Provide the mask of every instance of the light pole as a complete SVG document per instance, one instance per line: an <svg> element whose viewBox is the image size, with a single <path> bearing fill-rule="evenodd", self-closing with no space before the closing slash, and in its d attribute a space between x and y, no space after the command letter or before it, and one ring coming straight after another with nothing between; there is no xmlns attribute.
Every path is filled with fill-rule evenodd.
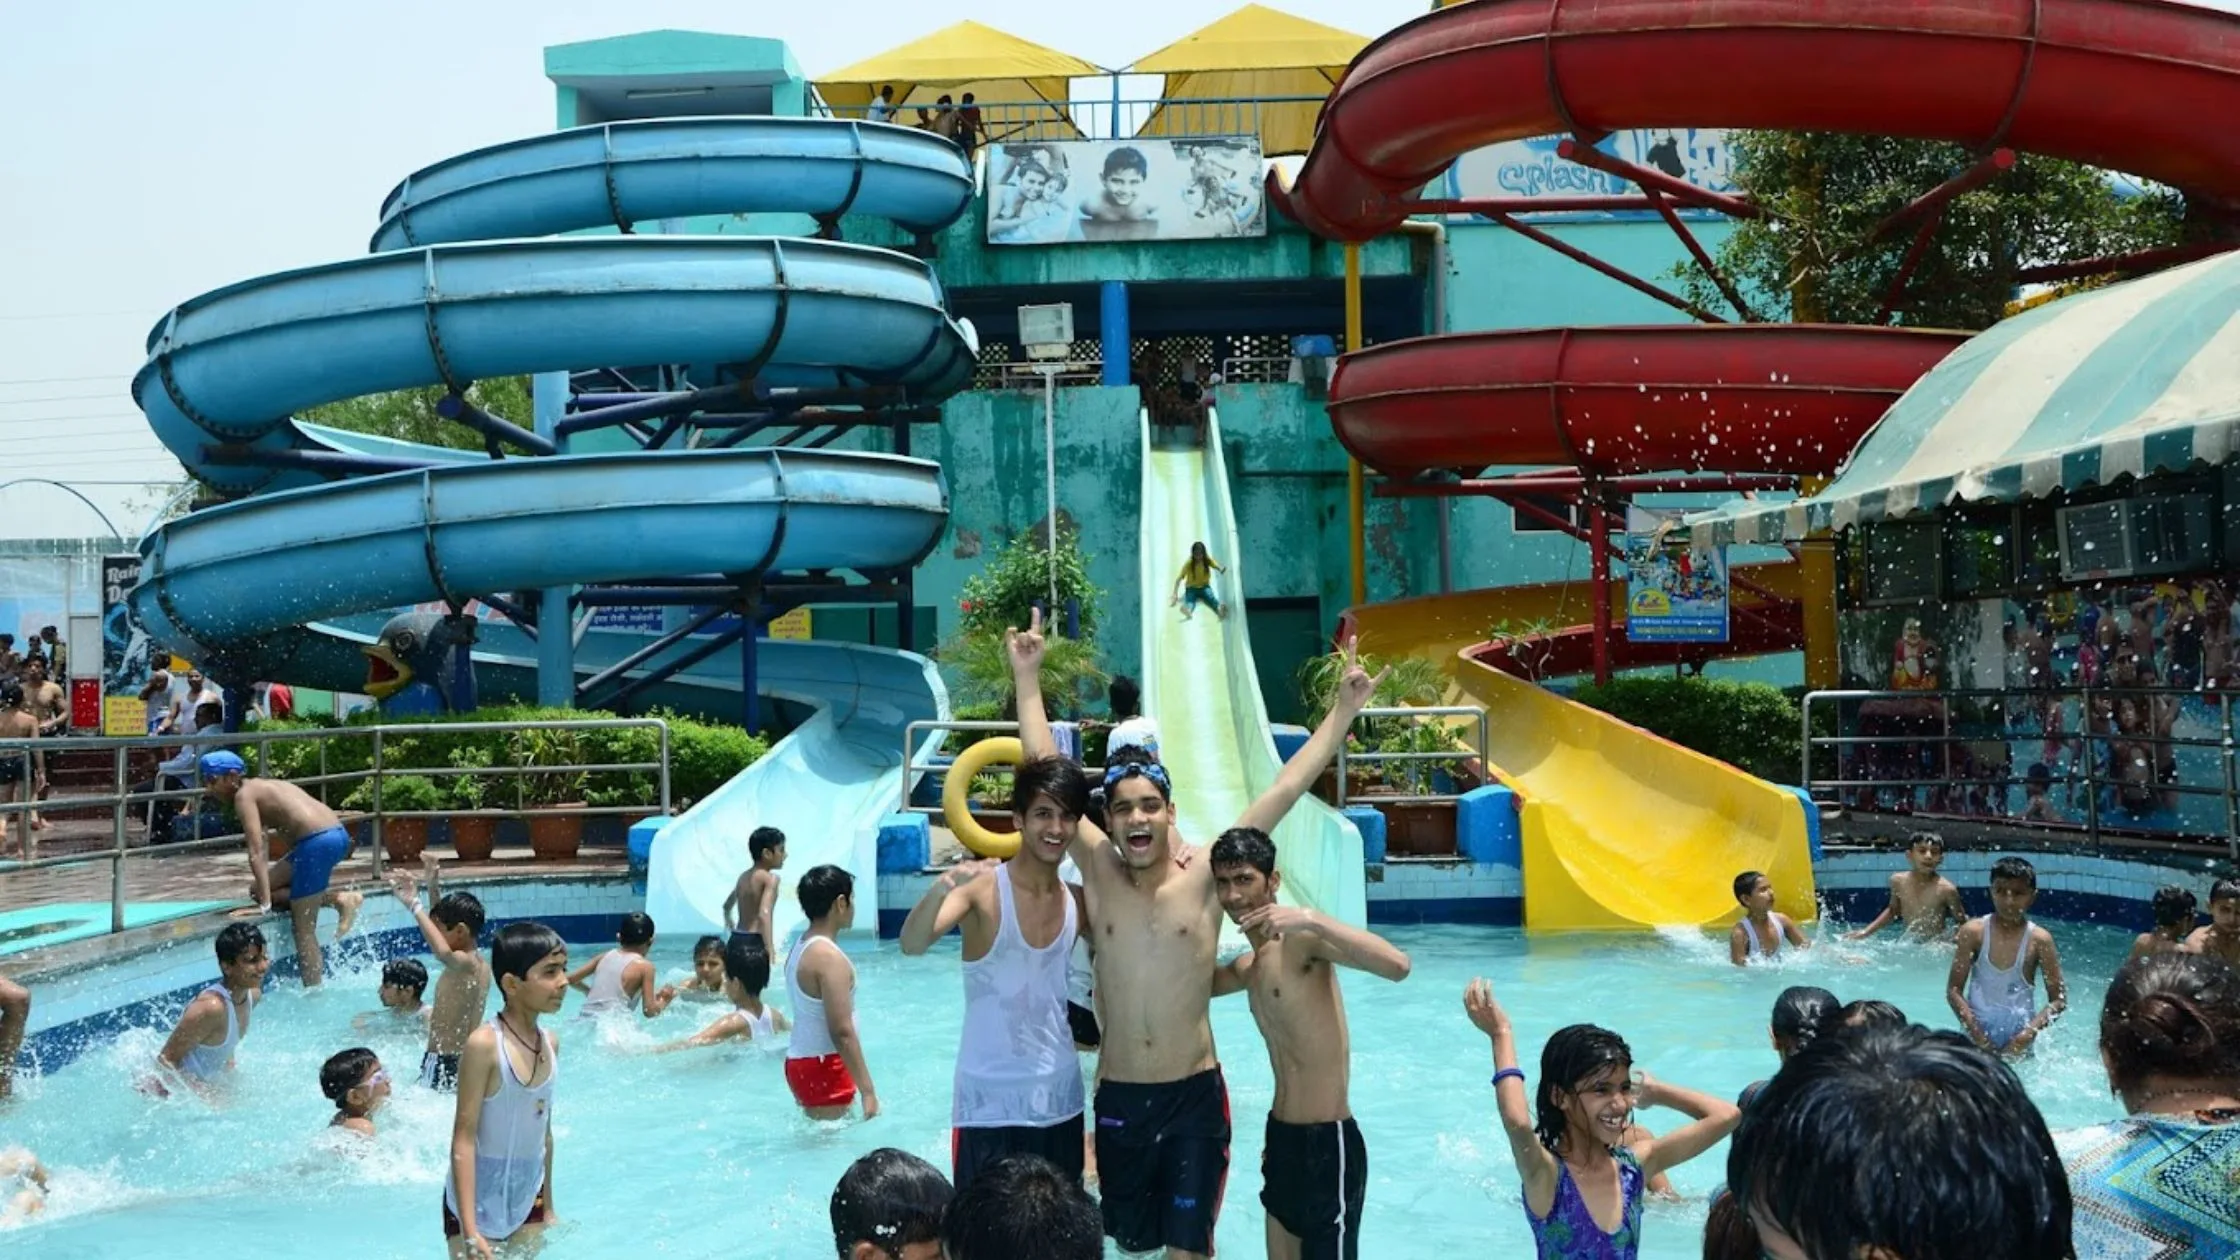
<svg viewBox="0 0 2240 1260"><path fill-rule="evenodd" d="M1056 376L1065 369L1074 338L1072 306L1068 303L1020 306L1018 312L1020 342L1043 380L1046 494L1046 558L1048 563L1049 621L1055 626L1059 617L1058 597L1057 506L1054 408Z"/></svg>

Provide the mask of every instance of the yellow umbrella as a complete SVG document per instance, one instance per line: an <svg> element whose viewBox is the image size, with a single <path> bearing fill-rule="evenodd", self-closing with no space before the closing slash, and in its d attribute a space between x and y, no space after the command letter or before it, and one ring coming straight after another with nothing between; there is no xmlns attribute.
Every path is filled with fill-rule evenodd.
<svg viewBox="0 0 2240 1260"><path fill-rule="evenodd" d="M1142 136L1187 136L1213 133L1258 135L1264 157L1305 152L1311 144L1321 103L1358 53L1370 42L1366 37L1255 4L1249 5L1135 62L1127 73L1166 75L1160 104L1135 134Z"/></svg>
<svg viewBox="0 0 2240 1260"><path fill-rule="evenodd" d="M1108 72L1091 63L969 20L962 21L917 40L833 72L813 82L818 94L837 115L866 117L881 87L892 87L896 110L891 122L919 123L918 109L931 109L943 94L959 104L967 91L976 97L989 138L997 141L1027 139L1075 139L1081 136L1068 111L1071 78L1102 76Z"/></svg>

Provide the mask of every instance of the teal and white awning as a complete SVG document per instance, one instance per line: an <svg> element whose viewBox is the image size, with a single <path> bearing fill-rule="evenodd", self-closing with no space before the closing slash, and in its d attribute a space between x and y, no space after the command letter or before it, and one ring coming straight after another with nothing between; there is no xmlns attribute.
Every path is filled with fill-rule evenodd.
<svg viewBox="0 0 2240 1260"><path fill-rule="evenodd" d="M2011 501L2204 463L2217 465L2240 453L2240 253L2229 253L2140 279L2060 300L2005 321L1965 343L1900 398L1866 436L1831 483L1813 498L1772 504L1743 499L1688 519L1696 542L1781 542L1802 539L1810 530L1845 527L1964 501Z"/></svg>

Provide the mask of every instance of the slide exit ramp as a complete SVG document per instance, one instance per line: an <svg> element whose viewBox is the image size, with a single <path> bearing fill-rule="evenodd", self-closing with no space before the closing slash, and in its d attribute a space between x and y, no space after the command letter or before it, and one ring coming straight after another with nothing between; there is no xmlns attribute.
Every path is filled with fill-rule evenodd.
<svg viewBox="0 0 2240 1260"><path fill-rule="evenodd" d="M1281 769L1251 652L1244 601L1246 559L1241 553L1217 415L1209 410L1205 450L1156 450L1152 445L1148 411L1142 417L1143 492L1140 564L1144 708L1160 725L1163 761L1173 769L1179 832L1194 844L1210 846L1275 779ZM1343 815L1317 798L1304 797L1274 832L1285 900L1358 926L1366 922L1363 852L1359 833ZM1217 584L1229 616L1223 620L1202 609L1188 622L1165 599L1193 541L1202 541L1227 570Z"/></svg>

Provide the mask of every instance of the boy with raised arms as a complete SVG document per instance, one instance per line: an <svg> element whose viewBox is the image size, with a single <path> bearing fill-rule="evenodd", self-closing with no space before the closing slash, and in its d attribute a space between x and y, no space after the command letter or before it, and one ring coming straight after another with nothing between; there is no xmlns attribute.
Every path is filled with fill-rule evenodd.
<svg viewBox="0 0 2240 1260"><path fill-rule="evenodd" d="M1230 1127L1226 1086L1215 1054L1209 1012L1221 912L1205 852L1176 839L1167 767L1133 752L1107 756L1105 828L1083 819L1070 850L1082 873L1085 903L1095 940L1096 989L1103 1036L1096 1098L1096 1153L1105 1230L1125 1252L1165 1250L1168 1260L1209 1257L1229 1162ZM1335 702L1319 728L1235 825L1271 833L1329 760L1379 680L1360 669L1349 641ZM1007 634L1025 751L1029 757L1050 757L1058 751L1038 686L1044 647L1039 611L1027 631Z"/></svg>
<svg viewBox="0 0 2240 1260"><path fill-rule="evenodd" d="M428 947L442 969L428 1017L428 1037L418 1080L424 1087L440 1091L454 1090L467 1040L482 1021L491 983L490 968L478 950L477 939L485 923L485 910L474 894L460 890L437 898L439 865L431 853L422 859L433 909L420 905L417 883L408 870L391 873L393 893L411 910Z"/></svg>

